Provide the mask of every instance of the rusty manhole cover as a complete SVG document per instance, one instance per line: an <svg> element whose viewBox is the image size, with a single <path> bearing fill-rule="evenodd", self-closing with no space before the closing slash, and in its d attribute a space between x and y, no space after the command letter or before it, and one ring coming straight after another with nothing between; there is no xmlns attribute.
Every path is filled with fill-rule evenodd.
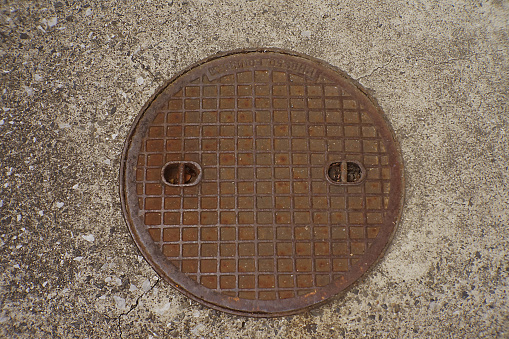
<svg viewBox="0 0 509 339"><path fill-rule="evenodd" d="M305 56L278 50L250 50L215 56L188 69L165 85L141 112L126 142L121 169L121 191L124 213L134 239L144 256L161 276L186 295L212 308L246 316L276 316L296 313L324 301L350 286L381 256L394 231L401 207L403 187L402 164L397 145L380 109L361 89L333 67Z"/></svg>

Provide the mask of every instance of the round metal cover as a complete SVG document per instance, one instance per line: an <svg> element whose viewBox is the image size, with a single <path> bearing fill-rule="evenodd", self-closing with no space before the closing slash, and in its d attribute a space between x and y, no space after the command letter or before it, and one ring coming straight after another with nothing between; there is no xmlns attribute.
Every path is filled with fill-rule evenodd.
<svg viewBox="0 0 509 339"><path fill-rule="evenodd" d="M140 113L125 144L121 172L121 195L125 218L135 241L144 256L161 276L186 295L210 307L235 314L266 317L293 314L320 303L346 289L380 258L393 233L401 210L403 186L402 164L397 145L380 109L362 88L332 66L306 56L279 50L242 50L212 57L189 68L163 86Z"/></svg>

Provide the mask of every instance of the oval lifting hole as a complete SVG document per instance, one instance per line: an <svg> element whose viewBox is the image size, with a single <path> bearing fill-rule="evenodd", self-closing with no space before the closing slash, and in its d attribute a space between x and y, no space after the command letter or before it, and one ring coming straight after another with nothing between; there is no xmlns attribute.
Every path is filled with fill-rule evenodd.
<svg viewBox="0 0 509 339"><path fill-rule="evenodd" d="M335 163L330 164L328 171L328 177L331 181L340 183L341 181L341 163L339 162Z"/></svg>
<svg viewBox="0 0 509 339"><path fill-rule="evenodd" d="M357 184L361 182L364 178L366 173L364 167L359 163L355 161L341 161L337 162L331 162L326 172L328 180L332 183L337 184Z"/></svg>
<svg viewBox="0 0 509 339"><path fill-rule="evenodd" d="M197 184L200 180L202 176L202 172L201 167L198 163L194 162L186 161L173 161L169 162L163 166L162 173L162 178L164 183L171 186L192 186Z"/></svg>
<svg viewBox="0 0 509 339"><path fill-rule="evenodd" d="M354 182L359 182L362 176L362 172L361 168L357 163L351 162L347 162L347 182L356 183Z"/></svg>
<svg viewBox="0 0 509 339"><path fill-rule="evenodd" d="M185 163L184 166L184 171L183 176L184 174L183 180L184 184L191 184L195 181L198 176L199 172L195 166L191 164L187 163Z"/></svg>
<svg viewBox="0 0 509 339"><path fill-rule="evenodd" d="M171 163L173 164L168 164L163 170L163 176L164 180L167 184L174 185L178 185L180 182L180 164L178 163Z"/></svg>

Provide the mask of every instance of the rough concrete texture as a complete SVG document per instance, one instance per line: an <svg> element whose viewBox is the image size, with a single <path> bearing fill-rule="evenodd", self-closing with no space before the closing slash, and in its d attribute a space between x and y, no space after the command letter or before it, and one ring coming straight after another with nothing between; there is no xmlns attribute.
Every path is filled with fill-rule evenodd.
<svg viewBox="0 0 509 339"><path fill-rule="evenodd" d="M360 337L509 338L508 270L509 160L509 4L507 0L477 1L394 1L384 5L377 1L158 1L17 1L2 1L0 19L0 173L0 337L27 338L126 338L193 337L356 338ZM324 60L342 69L365 86L379 102L399 139L405 164L406 200L399 228L383 260L350 291L323 306L301 315L272 319L252 319L216 312L189 300L160 279L141 256L129 234L121 212L118 185L119 161L124 140L136 115L159 85L183 68L214 53L245 47L277 47L298 51Z"/></svg>

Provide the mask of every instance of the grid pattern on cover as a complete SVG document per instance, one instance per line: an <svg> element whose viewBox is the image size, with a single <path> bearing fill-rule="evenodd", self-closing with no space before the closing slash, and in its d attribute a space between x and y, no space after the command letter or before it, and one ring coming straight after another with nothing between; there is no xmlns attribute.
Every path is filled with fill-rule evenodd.
<svg viewBox="0 0 509 339"><path fill-rule="evenodd" d="M227 295L247 299L276 300L303 295L328 284L350 271L377 236L383 223L388 203L390 175L389 159L377 129L363 107L336 84L322 77L314 81L289 73L268 69L238 72L210 82L205 75L187 84L169 100L165 109L161 109L151 125L139 153L137 172L137 192L146 227L152 238L164 254L179 270L206 287ZM161 183L161 168L167 162L176 160L196 161L203 167L203 177L199 185L188 187L172 187ZM325 168L330 161L357 160L365 166L367 173L364 183L350 186L332 185L325 178Z"/></svg>

